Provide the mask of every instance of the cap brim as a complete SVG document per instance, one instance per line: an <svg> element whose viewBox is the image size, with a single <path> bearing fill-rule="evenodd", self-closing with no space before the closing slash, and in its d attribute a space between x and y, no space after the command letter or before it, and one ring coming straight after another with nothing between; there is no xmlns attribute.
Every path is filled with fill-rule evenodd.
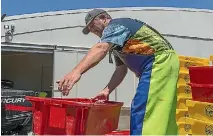
<svg viewBox="0 0 213 136"><path fill-rule="evenodd" d="M93 21L94 18L92 18L83 29L82 32L85 34L89 34L90 32L90 30L88 28L89 24Z"/></svg>
<svg viewBox="0 0 213 136"><path fill-rule="evenodd" d="M89 34L90 32L88 28L88 26L85 26L82 31L84 35L85 34Z"/></svg>

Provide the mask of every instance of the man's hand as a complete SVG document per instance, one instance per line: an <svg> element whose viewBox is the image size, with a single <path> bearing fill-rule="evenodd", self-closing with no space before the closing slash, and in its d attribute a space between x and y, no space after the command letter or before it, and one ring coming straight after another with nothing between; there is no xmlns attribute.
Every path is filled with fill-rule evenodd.
<svg viewBox="0 0 213 136"><path fill-rule="evenodd" d="M104 101L108 101L109 99L109 94L110 94L108 90L102 90L99 94L94 97L93 99Z"/></svg>
<svg viewBox="0 0 213 136"><path fill-rule="evenodd" d="M72 89L75 84L76 83L80 80L81 76L81 73L79 71L75 70L73 70L73 71L64 76L64 78L63 78L59 81L57 81L58 85L58 89L62 92L62 94L67 96L68 95L70 90Z"/></svg>

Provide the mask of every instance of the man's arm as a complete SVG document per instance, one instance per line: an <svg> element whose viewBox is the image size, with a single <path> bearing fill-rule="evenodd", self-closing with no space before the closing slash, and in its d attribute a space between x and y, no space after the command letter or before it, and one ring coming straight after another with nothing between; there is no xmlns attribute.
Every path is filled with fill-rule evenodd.
<svg viewBox="0 0 213 136"><path fill-rule="evenodd" d="M116 66L116 68L112 76L110 81L107 86L106 86L104 90L109 92L110 93L122 82L126 75L128 70L127 71L127 67L124 65L118 65L120 66Z"/></svg>
<svg viewBox="0 0 213 136"><path fill-rule="evenodd" d="M110 81L104 89L97 95L92 99L105 100L109 100L109 94L122 82L125 77L127 73L127 68L122 61L118 56L114 54L115 64L116 64L116 68L112 76Z"/></svg>
<svg viewBox="0 0 213 136"><path fill-rule="evenodd" d="M107 53L109 50L111 46L109 43L98 43L92 47L89 51L88 53L81 61L81 62L73 69L78 71L82 74L85 73L85 72L99 63L107 54Z"/></svg>

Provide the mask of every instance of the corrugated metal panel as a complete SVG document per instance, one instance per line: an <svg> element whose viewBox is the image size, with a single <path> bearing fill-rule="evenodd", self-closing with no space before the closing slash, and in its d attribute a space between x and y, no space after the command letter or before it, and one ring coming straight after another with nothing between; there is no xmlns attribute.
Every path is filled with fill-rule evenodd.
<svg viewBox="0 0 213 136"><path fill-rule="evenodd" d="M78 92L77 96L80 97L86 97L90 98L95 96L96 95L107 85L110 80L115 68L115 65L109 64L109 59L108 54L97 66L89 70L88 72L84 74L79 82L78 87ZM78 62L86 55L82 53L78 53ZM115 100L115 92L113 92L110 96L110 100Z"/></svg>
<svg viewBox="0 0 213 136"><path fill-rule="evenodd" d="M189 8L167 7L121 7L117 8L104 8L105 10L109 12L118 11L178 11L193 12L197 12L212 13L213 11L208 9L201 9ZM24 19L35 18L42 18L48 16L59 16L69 14L80 14L88 12L88 11L92 9L79 9L75 10L70 10L52 11L39 13L27 14L20 15L8 16L3 20L5 21L20 20Z"/></svg>
<svg viewBox="0 0 213 136"><path fill-rule="evenodd" d="M172 9L160 8L117 8L115 9L108 9L112 17L128 17L137 18L142 20L148 23L159 30L162 34L170 34L182 36L189 36L205 38L209 38L213 39L212 34L213 36L213 28L211 27L211 23L213 20L213 11L209 10L199 10L171 8ZM52 41L48 40L52 35L46 32L52 33L54 31L59 31L68 30L68 34L61 36L58 32L53 34L59 36L63 39L55 44L64 44L60 42L69 40L73 35L77 35L80 37L85 37L81 32L81 30L84 25L84 18L86 14L87 10L74 10L76 11L60 12L54 12L50 14L46 13L47 15L42 14L32 15L27 15L32 17L23 16L22 18L13 19L5 18L5 20L2 24L2 35L4 37L4 24L15 24L15 35L14 42L21 40L21 41L25 40L35 42L39 42L34 39L40 39L42 43L52 43ZM34 33L41 33L47 33L38 38L36 34L33 37L25 39L20 37L20 35L31 35ZM89 39L78 41L80 45L90 46L88 43L92 44L96 40L94 36L93 42L86 41ZM75 29L80 29L80 31L76 31ZM79 40L79 39L74 39L71 41ZM72 45L72 41L71 43L68 45ZM52 37L53 41L55 39ZM2 37L2 41L4 38Z"/></svg>
<svg viewBox="0 0 213 136"><path fill-rule="evenodd" d="M129 69L128 72L123 82L118 86L117 91L117 101L120 101L124 102L124 107L130 107L131 105L131 103L136 91L135 80L134 81L135 76Z"/></svg>
<svg viewBox="0 0 213 136"><path fill-rule="evenodd" d="M59 89L58 88L56 81L60 80L64 75L70 72L76 66L77 62L77 53L73 52L65 51L67 52L54 50L54 60L53 64L54 68L53 77L53 89L55 90ZM71 97L76 98L77 96L77 91L76 84L71 91L71 92L68 97ZM59 92L53 92L53 96L56 97L61 97L61 93Z"/></svg>
<svg viewBox="0 0 213 136"><path fill-rule="evenodd" d="M167 38L171 43L174 48L177 52L179 54L189 56L193 56L209 58L213 53L213 41L205 41L199 40L185 39L173 37L167 37Z"/></svg>

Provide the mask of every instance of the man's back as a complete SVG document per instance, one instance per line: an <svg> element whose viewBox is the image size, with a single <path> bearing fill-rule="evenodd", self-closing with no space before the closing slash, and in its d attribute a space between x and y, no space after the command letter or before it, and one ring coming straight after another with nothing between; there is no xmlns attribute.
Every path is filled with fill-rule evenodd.
<svg viewBox="0 0 213 136"><path fill-rule="evenodd" d="M116 44L123 48L123 52L132 53L146 54L150 54L150 55L160 51L168 50L173 49L170 43L157 31L156 30L140 20L128 18L119 18L115 19L112 19L109 24L104 30L102 40L106 37L109 39L112 38L115 38L120 40L114 43L113 42L111 43ZM120 36L120 38L116 37ZM136 52L139 51L140 49L140 52Z"/></svg>

